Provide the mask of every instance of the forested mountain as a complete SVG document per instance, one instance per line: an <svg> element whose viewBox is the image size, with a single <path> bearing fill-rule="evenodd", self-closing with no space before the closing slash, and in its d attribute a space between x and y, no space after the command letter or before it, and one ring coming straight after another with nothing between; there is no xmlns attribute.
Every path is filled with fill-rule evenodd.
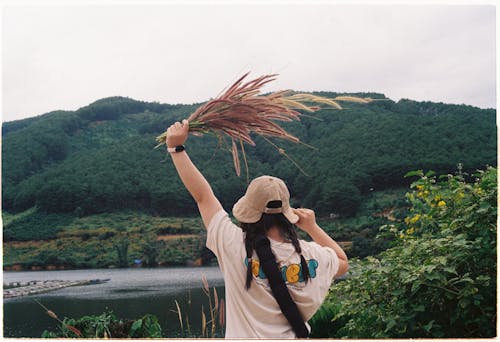
<svg viewBox="0 0 500 342"><path fill-rule="evenodd" d="M80 216L123 209L140 209L158 215L183 215L196 213L194 203L182 185L164 148L154 149L156 136L161 133L173 122L186 117L200 105L173 105L143 102L121 97L104 98L76 111L56 111L33 118L4 123L2 129L2 203L4 211L14 213L34 207L48 213L66 213ZM322 110L297 122L286 124L285 128L313 147L274 140L307 174L303 173L266 141L257 138L257 147L246 146L250 179L263 174L270 174L283 178L291 189L294 204L312 207L322 214L335 213L349 216L355 213L362 195L370 191L405 185L404 173L417 169L431 169L439 173L451 172L461 162L465 171L497 164L495 109L479 109L471 106L402 100L395 102L387 99L366 104L345 103L345 110ZM235 176L230 154L225 146L217 147L217 140L210 136L200 137L191 136L187 143L190 156L208 179L227 211L245 190L247 178ZM383 99L384 95L373 93L359 93L353 95ZM321 96L333 97L340 94L320 91Z"/></svg>

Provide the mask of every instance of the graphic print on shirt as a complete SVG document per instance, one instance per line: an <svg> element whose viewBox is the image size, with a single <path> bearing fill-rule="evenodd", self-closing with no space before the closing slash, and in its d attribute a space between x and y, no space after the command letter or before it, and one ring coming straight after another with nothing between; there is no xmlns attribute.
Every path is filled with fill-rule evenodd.
<svg viewBox="0 0 500 342"><path fill-rule="evenodd" d="M302 271L301 263L297 264L293 264L281 266L280 269L282 277L286 284L292 284L301 283L305 282ZM251 266L252 274L257 278L263 279L267 279L267 278L260 264L259 260L250 259L251 261ZM311 279L316 277L316 270L318 266L318 261L315 259L311 259L306 261ZM248 267L248 259L244 260L245 267Z"/></svg>

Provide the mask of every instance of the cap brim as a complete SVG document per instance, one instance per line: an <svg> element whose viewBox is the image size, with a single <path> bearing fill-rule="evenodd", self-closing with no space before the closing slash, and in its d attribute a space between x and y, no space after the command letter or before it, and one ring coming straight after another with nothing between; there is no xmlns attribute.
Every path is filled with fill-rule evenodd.
<svg viewBox="0 0 500 342"><path fill-rule="evenodd" d="M296 214L294 214L292 209L290 207L283 213L286 218L287 218L290 223L294 224L298 222L299 218Z"/></svg>
<svg viewBox="0 0 500 342"><path fill-rule="evenodd" d="M247 202L248 202L247 198L244 196L239 199L233 207L232 211L233 215L239 222L244 223L253 223L258 222L261 218L263 213L260 211L252 208ZM282 214L287 218L290 223L294 224L299 221L299 217L295 214L294 214L292 209L289 206Z"/></svg>

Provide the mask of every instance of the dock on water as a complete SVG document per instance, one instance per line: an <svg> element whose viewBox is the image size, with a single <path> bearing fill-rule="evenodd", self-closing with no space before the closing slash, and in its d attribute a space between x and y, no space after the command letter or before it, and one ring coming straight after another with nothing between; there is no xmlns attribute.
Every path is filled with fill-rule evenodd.
<svg viewBox="0 0 500 342"><path fill-rule="evenodd" d="M71 286L76 286L98 284L106 282L111 279L93 279L91 280L76 280L72 281L60 280L32 281L26 283L18 282L12 282L8 284L3 284L3 298L10 298L38 294L56 290Z"/></svg>

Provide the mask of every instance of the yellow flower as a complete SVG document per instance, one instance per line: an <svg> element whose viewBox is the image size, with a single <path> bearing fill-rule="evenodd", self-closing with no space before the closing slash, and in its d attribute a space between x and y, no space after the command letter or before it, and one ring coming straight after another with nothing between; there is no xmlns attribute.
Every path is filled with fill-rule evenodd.
<svg viewBox="0 0 500 342"><path fill-rule="evenodd" d="M461 199L465 197L465 194L462 192L461 191L458 195L459 199Z"/></svg>
<svg viewBox="0 0 500 342"><path fill-rule="evenodd" d="M429 191L427 190L425 190L424 193L425 196L429 195Z"/></svg>
<svg viewBox="0 0 500 342"><path fill-rule="evenodd" d="M419 220L421 216L420 214L417 214L408 221L411 223L415 223Z"/></svg>
<svg viewBox="0 0 500 342"><path fill-rule="evenodd" d="M420 190L417 194L418 197L423 197L423 192L421 191Z"/></svg>
<svg viewBox="0 0 500 342"><path fill-rule="evenodd" d="M412 226L411 228L407 230L407 234L410 235L414 233L414 229Z"/></svg>
<svg viewBox="0 0 500 342"><path fill-rule="evenodd" d="M416 186L417 190L421 191L422 189L423 191L424 186L423 188L423 185L418 185Z"/></svg>
<svg viewBox="0 0 500 342"><path fill-rule="evenodd" d="M441 207L445 206L446 204L446 202L442 200L438 202L438 206Z"/></svg>
<svg viewBox="0 0 500 342"><path fill-rule="evenodd" d="M410 220L409 216L408 218L407 216L404 220L405 223L408 224L409 224Z"/></svg>
<svg viewBox="0 0 500 342"><path fill-rule="evenodd" d="M404 234L402 233L400 233L399 236L400 238L404 238Z"/></svg>
<svg viewBox="0 0 500 342"><path fill-rule="evenodd" d="M436 201L438 201L442 198L438 195L436 195L434 199Z"/></svg>

